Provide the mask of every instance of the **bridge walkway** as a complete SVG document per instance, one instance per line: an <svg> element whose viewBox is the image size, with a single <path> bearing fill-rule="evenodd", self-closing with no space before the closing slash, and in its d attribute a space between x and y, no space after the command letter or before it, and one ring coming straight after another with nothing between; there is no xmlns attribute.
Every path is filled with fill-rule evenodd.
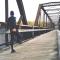
<svg viewBox="0 0 60 60"><path fill-rule="evenodd" d="M56 37L57 34L55 30L53 30L53 31L46 33L42 35L36 37L20 45L14 46L14 48L16 51L16 53L11 53L13 54L10 53L10 49L7 50L1 53L0 54L0 60L57 60L57 56L58 52L57 51L57 35Z"/></svg>

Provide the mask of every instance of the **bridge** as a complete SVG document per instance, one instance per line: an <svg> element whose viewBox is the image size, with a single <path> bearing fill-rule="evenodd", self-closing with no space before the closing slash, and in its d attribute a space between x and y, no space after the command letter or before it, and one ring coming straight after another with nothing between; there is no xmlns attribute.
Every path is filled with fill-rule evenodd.
<svg viewBox="0 0 60 60"><path fill-rule="evenodd" d="M60 29L59 21L60 17L59 19L60 15L59 16L60 12L60 7L59 9L60 5L60 2L52 2L41 4L39 4L37 13L34 24L33 26L30 26L27 21L26 15L24 7L23 2L22 0L16 0L17 5L19 10L20 16L20 17L16 25L16 26L18 29L20 36L20 41L22 42L21 44L17 44L16 39L15 37L14 44L14 49L18 52L11 54L10 51L10 32L7 26L8 16L8 10L9 6L8 1L10 0L5 0L5 22L3 28L1 24L0 33L0 59L3 60L56 60L60 59L60 47L59 38L60 40L59 35L60 37L59 33L60 35L59 27ZM21 25L21 21L22 21L23 25Z"/></svg>

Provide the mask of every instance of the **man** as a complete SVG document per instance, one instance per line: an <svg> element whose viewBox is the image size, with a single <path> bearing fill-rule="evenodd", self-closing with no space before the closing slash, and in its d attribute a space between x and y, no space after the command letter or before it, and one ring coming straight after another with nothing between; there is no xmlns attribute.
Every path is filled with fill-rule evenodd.
<svg viewBox="0 0 60 60"><path fill-rule="evenodd" d="M10 30L11 38L11 42L10 40L11 44L11 53L15 52L15 50L13 48L14 36L15 35L16 35L18 39L17 42L19 42L19 38L18 29L16 29L16 17L14 17L14 11L11 11L10 13L10 17L8 19L8 26Z"/></svg>

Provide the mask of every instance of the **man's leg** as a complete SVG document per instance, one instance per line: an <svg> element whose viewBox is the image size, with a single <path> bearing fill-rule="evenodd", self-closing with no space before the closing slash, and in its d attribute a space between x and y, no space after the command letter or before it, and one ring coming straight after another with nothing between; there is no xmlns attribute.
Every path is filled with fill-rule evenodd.
<svg viewBox="0 0 60 60"><path fill-rule="evenodd" d="M11 53L14 53L15 51L13 48L13 44L14 40L13 42L14 38L14 34L12 32L11 35Z"/></svg>

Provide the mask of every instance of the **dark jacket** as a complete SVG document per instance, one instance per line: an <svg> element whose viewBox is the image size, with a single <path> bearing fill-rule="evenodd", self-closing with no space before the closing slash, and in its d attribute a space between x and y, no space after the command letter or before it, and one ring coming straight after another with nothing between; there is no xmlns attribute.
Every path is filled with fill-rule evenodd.
<svg viewBox="0 0 60 60"><path fill-rule="evenodd" d="M16 27L16 17L12 16L8 18L8 25L9 29L17 28Z"/></svg>

